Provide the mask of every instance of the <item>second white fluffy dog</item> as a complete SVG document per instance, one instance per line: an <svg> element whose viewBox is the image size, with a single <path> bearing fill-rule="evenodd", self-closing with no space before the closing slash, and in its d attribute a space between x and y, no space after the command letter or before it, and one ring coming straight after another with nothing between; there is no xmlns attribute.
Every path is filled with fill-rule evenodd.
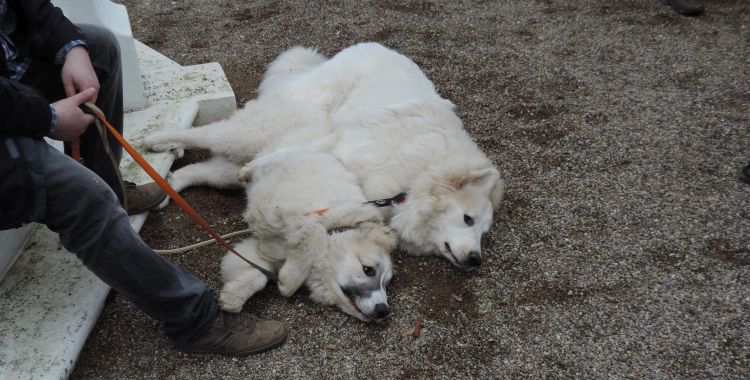
<svg viewBox="0 0 750 380"><path fill-rule="evenodd" d="M242 241L235 248L253 262L278 273L279 280L278 287L283 296L291 296L303 283L309 288L311 298L320 303L336 305L343 311L364 321L381 321L389 312L386 289L392 275L390 253L398 243L395 234L383 224L382 217L375 206L365 203L366 199L355 178L332 155L322 153L286 152L258 158L246 166L243 172L251 180L248 186L248 207L244 215L256 238ZM221 308L231 312L239 312L246 300L266 286L268 278L231 253L222 260L221 271L224 284L219 301Z"/></svg>

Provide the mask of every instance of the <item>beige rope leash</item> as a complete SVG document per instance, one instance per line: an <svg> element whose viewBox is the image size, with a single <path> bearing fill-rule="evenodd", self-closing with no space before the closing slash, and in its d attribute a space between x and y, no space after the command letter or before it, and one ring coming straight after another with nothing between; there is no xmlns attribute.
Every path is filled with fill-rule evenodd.
<svg viewBox="0 0 750 380"><path fill-rule="evenodd" d="M185 252L197 248L215 243L216 240L210 239L191 245L173 249L169 249L159 250L154 249L154 253L155 252L159 254L166 255L177 253ZM248 229L237 231L230 233L221 236L222 239L226 239L232 237L240 235L250 234L252 232L250 229Z"/></svg>

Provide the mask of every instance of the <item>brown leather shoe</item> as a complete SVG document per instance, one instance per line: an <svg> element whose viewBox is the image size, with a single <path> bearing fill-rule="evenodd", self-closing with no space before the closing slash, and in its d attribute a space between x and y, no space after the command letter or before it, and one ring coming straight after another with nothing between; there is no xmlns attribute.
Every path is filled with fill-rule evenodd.
<svg viewBox="0 0 750 380"><path fill-rule="evenodd" d="M154 182L138 186L134 183L125 181L125 189L127 200L127 211L128 215L136 215L152 209L159 205L166 197L167 193Z"/></svg>
<svg viewBox="0 0 750 380"><path fill-rule="evenodd" d="M202 336L192 341L184 342L174 342L175 348L180 351L192 353L217 353L232 356L245 356L262 352L276 347L283 343L287 336L288 330L281 322L269 320L261 320L254 316L245 313L235 314L219 310L219 314L207 332Z"/></svg>

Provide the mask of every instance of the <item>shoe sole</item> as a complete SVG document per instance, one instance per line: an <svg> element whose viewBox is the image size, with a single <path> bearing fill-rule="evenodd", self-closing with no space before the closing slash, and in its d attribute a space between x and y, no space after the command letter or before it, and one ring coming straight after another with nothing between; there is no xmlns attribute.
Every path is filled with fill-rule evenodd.
<svg viewBox="0 0 750 380"><path fill-rule="evenodd" d="M285 342L288 335L288 330L280 339L265 346L259 347L252 350L237 352L229 352L225 350L196 348L181 346L177 344L174 344L175 349L181 352L195 354L221 354L226 356L243 357L264 352L270 350L279 346Z"/></svg>

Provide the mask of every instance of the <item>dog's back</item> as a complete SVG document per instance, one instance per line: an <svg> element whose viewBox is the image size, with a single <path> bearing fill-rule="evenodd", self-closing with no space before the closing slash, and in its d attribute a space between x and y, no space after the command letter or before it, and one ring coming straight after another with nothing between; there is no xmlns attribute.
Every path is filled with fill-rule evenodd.
<svg viewBox="0 0 750 380"><path fill-rule="evenodd" d="M248 186L248 206L244 217L260 239L286 234L289 228L298 225L294 222L304 218L315 218L333 208L341 208L348 205L362 205L366 200L354 176L331 154L311 152L285 152L259 158L250 163L251 182Z"/></svg>
<svg viewBox="0 0 750 380"><path fill-rule="evenodd" d="M327 130L319 129L320 134L332 135L333 149L329 151L356 177L365 196L371 199L385 198L406 191L409 199L403 207L381 209L401 236L402 248L417 254L440 254L462 269L472 269L481 263L481 236L490 227L492 211L502 199L504 184L493 162L479 148L464 128L451 102L439 96L434 86L417 65L405 56L374 43L366 43L349 47L328 60L307 66L305 70L289 76L274 95L316 109L312 114L326 121ZM306 146L309 136L302 139L289 139L283 147Z"/></svg>
<svg viewBox="0 0 750 380"><path fill-rule="evenodd" d="M355 177L331 154L306 151L285 151L255 159L243 169L249 173L251 181L248 187L248 204L245 217L258 240L257 249L265 255L283 263L279 270L279 291L286 296L292 295L306 280L312 284L311 297L320 302L338 304L344 311L363 319L381 319L386 315L377 311L387 307L384 285L390 277L390 263L389 252L394 248L396 241L389 228L383 226L382 217L375 206L367 204ZM368 296L353 296L349 298L343 295L337 282L338 277L350 278L346 286L361 287L363 283L354 280L363 269L363 261L380 270L377 278L367 277L366 287L378 286L380 290ZM358 303L356 308L349 307L350 302Z"/></svg>

